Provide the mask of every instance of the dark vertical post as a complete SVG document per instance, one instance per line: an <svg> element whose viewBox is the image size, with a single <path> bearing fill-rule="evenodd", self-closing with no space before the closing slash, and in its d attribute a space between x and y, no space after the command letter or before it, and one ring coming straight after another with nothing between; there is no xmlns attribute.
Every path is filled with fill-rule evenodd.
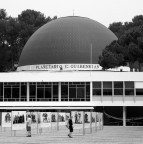
<svg viewBox="0 0 143 144"><path fill-rule="evenodd" d="M126 124L126 106L123 106L123 125L125 128Z"/></svg>

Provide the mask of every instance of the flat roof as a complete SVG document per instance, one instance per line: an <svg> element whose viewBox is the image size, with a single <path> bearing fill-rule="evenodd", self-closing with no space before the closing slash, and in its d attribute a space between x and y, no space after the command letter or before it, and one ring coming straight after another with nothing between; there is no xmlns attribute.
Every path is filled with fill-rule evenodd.
<svg viewBox="0 0 143 144"><path fill-rule="evenodd" d="M19 72L14 72L0 73L0 82L78 82L102 81L143 81L143 72L117 72L99 71L23 71Z"/></svg>
<svg viewBox="0 0 143 144"><path fill-rule="evenodd" d="M0 107L0 109L5 109L9 110L10 109L14 110L18 109L23 110L27 109L30 110L40 110L38 109L43 110L47 110L45 109L50 110L66 110L64 111L69 110L90 110L95 108L92 107L72 107L74 106L64 107L66 106L60 107L57 106L53 107L55 106L49 107L48 106L46 107L39 106L35 107L31 106L27 107L19 107L21 106L17 107L13 107L7 106L9 107Z"/></svg>

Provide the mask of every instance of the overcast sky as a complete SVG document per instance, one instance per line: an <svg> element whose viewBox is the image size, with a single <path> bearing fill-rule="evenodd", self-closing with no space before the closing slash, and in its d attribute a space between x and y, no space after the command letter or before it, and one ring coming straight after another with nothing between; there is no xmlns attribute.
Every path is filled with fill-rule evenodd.
<svg viewBox="0 0 143 144"><path fill-rule="evenodd" d="M16 17L24 10L28 9L32 9L38 11L39 11L45 15L46 17L50 16L51 17L56 16L60 17L71 16L73 15L73 10L75 16L81 16L90 18L97 21L108 27L110 23L122 21L121 22L131 21L134 16L139 15L143 15L143 0L0 0L0 8L6 9L8 16Z"/></svg>

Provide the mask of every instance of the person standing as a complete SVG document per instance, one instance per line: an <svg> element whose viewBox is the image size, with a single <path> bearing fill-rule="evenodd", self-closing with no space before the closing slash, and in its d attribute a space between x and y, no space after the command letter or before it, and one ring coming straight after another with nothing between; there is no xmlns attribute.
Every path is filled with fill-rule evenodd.
<svg viewBox="0 0 143 144"><path fill-rule="evenodd" d="M68 126L69 132L68 136L71 138L72 138L73 126L72 117L71 115L68 121Z"/></svg>
<svg viewBox="0 0 143 144"><path fill-rule="evenodd" d="M29 114L27 120L26 125L27 133L27 137L31 137L31 122L32 124L31 116Z"/></svg>

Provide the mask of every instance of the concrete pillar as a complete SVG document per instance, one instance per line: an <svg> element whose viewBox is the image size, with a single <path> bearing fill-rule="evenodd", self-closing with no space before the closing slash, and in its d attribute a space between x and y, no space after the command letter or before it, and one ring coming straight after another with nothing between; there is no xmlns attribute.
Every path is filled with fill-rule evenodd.
<svg viewBox="0 0 143 144"><path fill-rule="evenodd" d="M27 82L27 102L29 102L29 91L30 93L29 88L29 82Z"/></svg>
<svg viewBox="0 0 143 144"><path fill-rule="evenodd" d="M90 110L90 133L92 133L92 110Z"/></svg>
<svg viewBox="0 0 143 144"><path fill-rule="evenodd" d="M123 106L123 125L125 128L126 124L126 106Z"/></svg>
<svg viewBox="0 0 143 144"><path fill-rule="evenodd" d="M83 110L83 135L85 135L85 123L84 118L85 112Z"/></svg>
<svg viewBox="0 0 143 144"><path fill-rule="evenodd" d="M57 130L59 130L59 109L57 112Z"/></svg>
<svg viewBox="0 0 143 144"><path fill-rule="evenodd" d="M102 113L100 111L99 116L99 120L100 130L102 130Z"/></svg>
<svg viewBox="0 0 143 144"><path fill-rule="evenodd" d="M61 101L61 82L59 82L58 85L58 101Z"/></svg>
<svg viewBox="0 0 143 144"><path fill-rule="evenodd" d="M38 133L39 128L38 121L38 110L37 113L37 121L36 119L37 123L37 135Z"/></svg>
<svg viewBox="0 0 143 144"><path fill-rule="evenodd" d="M103 113L101 113L101 119L102 129L103 131L104 120Z"/></svg>
<svg viewBox="0 0 143 144"><path fill-rule="evenodd" d="M96 117L97 113L95 111L95 130L97 133L97 115Z"/></svg>

